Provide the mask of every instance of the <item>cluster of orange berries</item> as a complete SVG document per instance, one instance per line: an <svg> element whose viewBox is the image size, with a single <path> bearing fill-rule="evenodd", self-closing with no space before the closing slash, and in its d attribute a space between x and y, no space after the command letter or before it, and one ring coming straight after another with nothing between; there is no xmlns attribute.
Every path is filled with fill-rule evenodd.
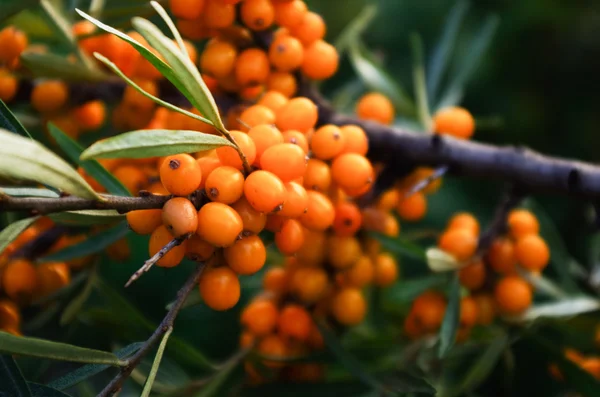
<svg viewBox="0 0 600 397"><path fill-rule="evenodd" d="M38 237L53 226L53 222L48 218L42 218L26 229L0 253L0 281L2 297L0 301L0 330L6 331L16 335L21 335L21 309L36 301L48 296L69 284L71 279L71 272L81 270L89 261L89 256L64 262L48 262L37 264L30 260L16 255L25 245ZM80 242L85 239L85 235L62 235L50 248L46 253L51 254L72 245Z"/></svg>
<svg viewBox="0 0 600 397"><path fill-rule="evenodd" d="M585 356L577 350L570 348L566 348L564 351L564 356L585 371L589 373L594 377L600 381L600 357L596 356ZM549 364L549 370L550 374L556 379L560 381L564 381L564 376L556 364Z"/></svg>
<svg viewBox="0 0 600 397"><path fill-rule="evenodd" d="M463 333L467 335L470 328L477 324L485 325L492 322L497 313L509 316L519 315L529 308L533 299L533 286L518 273L518 268L535 274L541 272L548 264L550 257L549 247L539 235L539 223L534 214L524 209L515 209L510 212L507 219L507 234L496 238L482 259L477 254L480 224L470 213L460 213L453 216L438 241L439 248L452 255L463 266L459 271L459 278L462 286L469 291L469 295L462 298L460 320L461 328L459 334ZM405 322L405 331L409 336L414 337L437 331L441 325L445 312L447 302L442 294L434 291L428 291L416 299Z"/></svg>

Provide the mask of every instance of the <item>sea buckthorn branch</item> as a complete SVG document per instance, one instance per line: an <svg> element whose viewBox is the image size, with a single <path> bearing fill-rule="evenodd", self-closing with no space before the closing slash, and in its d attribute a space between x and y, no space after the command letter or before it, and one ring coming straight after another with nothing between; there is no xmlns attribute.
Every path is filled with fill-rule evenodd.
<svg viewBox="0 0 600 397"><path fill-rule="evenodd" d="M197 287L199 279L205 267L205 263L199 263L194 272L189 277L185 283L177 293L177 297L173 304L157 328L136 354L129 359L129 365L122 368L118 375L99 393L97 397L107 397L115 395L121 388L123 383L131 374L134 369L139 365L141 361L162 338L165 333L172 327L177 316L183 306L184 302L191 292Z"/></svg>
<svg viewBox="0 0 600 397"><path fill-rule="evenodd" d="M397 127L388 126L339 113L330 104L313 86L303 82L300 85L300 95L307 96L317 104L319 109L319 125L330 124L341 125L354 124L363 128L369 137L369 151L368 156L372 161L384 163L389 167L402 167L408 164L434 166L448 165L450 173L464 176L503 179L526 191L538 191L553 192L591 199L600 198L600 167L580 161L570 160L543 155L527 148L510 146L499 147L494 145L458 139L448 136L417 133Z"/></svg>
<svg viewBox="0 0 600 397"><path fill-rule="evenodd" d="M11 258L23 258L31 260L36 258L45 253L60 239L62 235L68 232L69 228L63 225L56 225L45 231L32 240L26 243L20 248L10 255Z"/></svg>
<svg viewBox="0 0 600 397"><path fill-rule="evenodd" d="M477 251L479 255L485 254L496 237L507 232L507 219L509 214L512 209L518 206L521 201L525 198L523 191L515 187L510 187L500 200L498 204L493 218L487 229L480 235Z"/></svg>
<svg viewBox="0 0 600 397"><path fill-rule="evenodd" d="M105 201L90 200L72 196L53 198L15 197L0 194L0 211L29 211L31 215L44 215L58 212L82 210L115 210L121 213L125 213L130 211L144 209L159 209L172 197L169 195L157 195L142 191L139 197L130 197L107 195L101 195Z"/></svg>
<svg viewBox="0 0 600 397"><path fill-rule="evenodd" d="M130 278L125 285L126 288L142 276L142 275L150 270L153 265L166 255L169 251L175 247L180 245L187 239L191 237L191 234L187 234L180 237L175 238L168 243L163 248L150 258L144 262L143 266L134 273Z"/></svg>

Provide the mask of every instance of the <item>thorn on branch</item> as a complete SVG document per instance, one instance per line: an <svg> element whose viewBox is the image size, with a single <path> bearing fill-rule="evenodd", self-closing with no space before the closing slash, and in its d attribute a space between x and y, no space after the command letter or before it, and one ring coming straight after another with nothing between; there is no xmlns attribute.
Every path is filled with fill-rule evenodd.
<svg viewBox="0 0 600 397"><path fill-rule="evenodd" d="M125 285L126 288L131 285L135 281L141 277L142 275L150 270L154 264L164 257L169 251L175 247L180 245L187 239L192 235L187 233L186 235L179 237L175 238L165 245L163 248L150 258L144 262L143 266L134 273L130 278Z"/></svg>

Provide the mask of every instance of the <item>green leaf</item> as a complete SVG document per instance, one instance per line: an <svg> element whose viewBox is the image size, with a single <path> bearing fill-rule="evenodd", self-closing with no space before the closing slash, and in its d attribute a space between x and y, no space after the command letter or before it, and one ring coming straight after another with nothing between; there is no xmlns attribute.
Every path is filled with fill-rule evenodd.
<svg viewBox="0 0 600 397"><path fill-rule="evenodd" d="M434 274L419 278L413 278L406 280L401 280L392 287L383 291L384 295L384 300L393 303L406 303L410 302L424 291L441 286L447 283L448 279L447 274Z"/></svg>
<svg viewBox="0 0 600 397"><path fill-rule="evenodd" d="M153 384L152 390L156 393L169 395L174 394L176 390L180 390L188 386L191 380L190 378L181 366L176 362L165 357L163 357L160 366L160 370L157 374ZM147 379L148 375L152 367L153 361L150 357L143 360L140 363L132 373L131 378L140 385L143 386Z"/></svg>
<svg viewBox="0 0 600 397"><path fill-rule="evenodd" d="M447 395L450 396L456 396L463 395L476 389L479 385L485 381L492 371L504 351L508 345L508 338L505 332L502 332L501 335L496 336L483 352L479 356L475 362L471 365L466 374L454 387L451 387Z"/></svg>
<svg viewBox="0 0 600 397"><path fill-rule="evenodd" d="M357 40L363 33L375 17L378 11L378 5L369 4L364 7L348 25L343 30L335 41L334 44L340 56L346 51L353 41Z"/></svg>
<svg viewBox="0 0 600 397"><path fill-rule="evenodd" d="M476 33L469 46L469 50L457 66L457 71L435 109L439 109L458 104L461 100L464 92L465 86L483 57L487 49L490 45L494 36L495 32L499 25L499 17L494 15L487 18L479 32Z"/></svg>
<svg viewBox="0 0 600 397"><path fill-rule="evenodd" d="M166 78L187 98L190 99L190 94L186 87L176 74L173 69L151 51L137 41L122 32L107 25L90 16L84 12L76 8L76 12L81 16L91 22L99 28L107 32L115 35L129 43L146 59Z"/></svg>
<svg viewBox="0 0 600 397"><path fill-rule="evenodd" d="M78 143L53 124L49 122L48 127L50 133L60 147L70 159L82 167L90 176L96 180L112 194L123 196L131 196L131 194L124 185L96 160L91 160L83 161L79 159L84 149Z"/></svg>
<svg viewBox="0 0 600 397"><path fill-rule="evenodd" d="M20 370L12 356L8 355L0 355L0 395L14 397L31 397L32 394Z"/></svg>
<svg viewBox="0 0 600 397"><path fill-rule="evenodd" d="M208 88L202 78L197 68L190 59L181 52L174 43L163 34L159 28L146 19L136 17L132 19L132 24L135 28L148 42L153 47L165 58L177 77L182 83L186 89L188 100L207 118L213 123L215 127L221 131L226 131L220 116L217 105Z"/></svg>
<svg viewBox="0 0 600 397"><path fill-rule="evenodd" d="M52 220L58 223L70 225L91 225L100 224L104 225L123 220L125 215L121 214L114 210L80 210L78 211L69 211L57 213L53 213L48 215Z"/></svg>
<svg viewBox="0 0 600 397"><path fill-rule="evenodd" d="M567 298L557 302L535 305L531 307L521 315L511 317L507 317L507 320L517 322L522 322L533 321L539 318L555 318L570 317L585 313L596 311L600 309L600 302L597 298L583 297L578 297L576 298Z"/></svg>
<svg viewBox="0 0 600 397"><path fill-rule="evenodd" d="M0 332L0 352L14 354L58 360L76 362L104 364L115 366L123 366L128 363L121 360L113 353L97 350L41 339L21 336L17 336L4 332Z"/></svg>
<svg viewBox="0 0 600 397"><path fill-rule="evenodd" d="M444 25L442 34L431 56L427 71L427 81L428 95L431 99L435 98L438 92L440 84L447 70L448 63L453 49L454 49L460 28L467 12L469 8L469 2L464 0L458 0L451 10Z"/></svg>
<svg viewBox="0 0 600 397"><path fill-rule="evenodd" d="M424 130L424 131L428 132L432 130L432 119L429 106L429 102L426 83L424 60L424 52L422 39L420 35L416 34L412 34L410 38L413 55L413 76L415 96L417 103L417 114Z"/></svg>
<svg viewBox="0 0 600 397"><path fill-rule="evenodd" d="M126 236L130 230L128 227L126 222L122 222L113 227L90 236L85 240L79 243L67 247L54 253L43 257L37 260L39 262L58 262L67 261L87 256L101 251L115 242Z"/></svg>
<svg viewBox="0 0 600 397"><path fill-rule="evenodd" d="M5 103L5 102L0 99L0 128L7 130L20 135L24 137L28 137L33 139L29 132L25 129L21 123L14 114L13 114ZM0 15L2 15L1 11Z"/></svg>
<svg viewBox="0 0 600 397"><path fill-rule="evenodd" d="M159 345L154 361L143 388L142 393L140 397L149 397L152 390L152 386L156 377L164 351L166 347L169 338L174 328L169 327L162 339Z"/></svg>
<svg viewBox="0 0 600 397"><path fill-rule="evenodd" d="M111 367L105 364L88 364L77 369L49 383L48 386L60 390L65 390ZM123 360L126 359L135 353L143 346L144 342L135 342L115 352L115 354L118 358Z"/></svg>
<svg viewBox="0 0 600 397"><path fill-rule="evenodd" d="M381 384L372 374L368 373L359 360L346 351L335 335L324 322L325 321L317 320L316 324L324 340L325 344L334 356L335 355L339 363L343 365L350 373L364 384L379 392L383 395L389 395L392 390L387 389L385 385Z"/></svg>
<svg viewBox="0 0 600 397"><path fill-rule="evenodd" d="M223 146L232 146L232 144L223 137L189 130L139 130L122 134L96 142L83 152L81 156L82 159L101 158L144 158L158 156L164 156L182 153L190 153L209 150Z"/></svg>
<svg viewBox="0 0 600 397"><path fill-rule="evenodd" d="M97 69L90 69L80 63L75 63L60 55L49 53L26 52L21 55L21 60L24 66L31 71L34 76L46 78L56 78L67 81L83 81L100 82L106 80L107 76Z"/></svg>
<svg viewBox="0 0 600 397"><path fill-rule="evenodd" d="M175 24L170 17L164 8L156 1L150 1L151 5L167 25L169 29L173 35L177 43L182 54L185 58L189 58L189 53L187 52L187 48L183 39L181 35L177 29Z"/></svg>
<svg viewBox="0 0 600 397"><path fill-rule="evenodd" d="M406 256L426 263L426 250L411 241L398 237L390 237L380 233L371 232L369 235L377 240L382 244L383 248L393 253Z"/></svg>
<svg viewBox="0 0 600 397"><path fill-rule="evenodd" d="M59 322L60 325L63 326L71 322L75 319L76 316L82 308L85 303L88 299L93 289L93 285L94 281L97 276L96 267L94 267L90 272L87 279L86 283L81 291L65 308L60 317Z"/></svg>
<svg viewBox="0 0 600 397"><path fill-rule="evenodd" d="M443 272L448 271L455 270L461 267L461 263L452 255L436 247L430 247L426 252L427 263L430 270L434 272Z"/></svg>
<svg viewBox="0 0 600 397"><path fill-rule="evenodd" d="M3 193L9 196L18 197L29 197L52 198L56 198L61 197L57 193L53 191L48 189L38 188L23 188L1 187L0 185L0 193Z"/></svg>
<svg viewBox="0 0 600 397"><path fill-rule="evenodd" d="M172 111L180 113L197 120L201 121L210 125L214 125L211 121L201 116L195 114L179 107L166 102L142 89L141 87L128 77L119 69L117 65L110 61L109 59L98 53L94 53L95 58L96 58L103 63L124 80L125 80L127 84L146 97L152 100L156 103Z"/></svg>
<svg viewBox="0 0 600 397"><path fill-rule="evenodd" d="M13 241L26 229L36 221L40 217L32 217L30 218L26 218L15 222L9 225L0 232L0 252L3 252L6 247Z"/></svg>
<svg viewBox="0 0 600 397"><path fill-rule="evenodd" d="M36 5L40 0L3 0L0 4L0 23L6 20L22 11L32 7Z"/></svg>
<svg viewBox="0 0 600 397"><path fill-rule="evenodd" d="M349 52L350 60L356 72L359 76L370 89L381 93L389 97L394 105L401 113L409 115L414 114L415 107L412 101L401 86L386 72L372 61L369 56L368 50L362 42L357 39L352 42L349 48Z"/></svg>
<svg viewBox="0 0 600 397"><path fill-rule="evenodd" d="M455 342L457 330L459 326L460 312L460 281L458 276L458 272L456 272L452 280L450 292L449 300L444 317L440 331L440 343L438 353L439 358L444 358Z"/></svg>
<svg viewBox="0 0 600 397"><path fill-rule="evenodd" d="M236 360L236 361L232 363L234 365L228 365L224 368L220 369L202 388L198 393L194 394L194 397L209 397L223 395L219 393L224 393L223 387L225 386L229 387L231 383L231 378L236 369L240 366L241 362L240 360Z"/></svg>
<svg viewBox="0 0 600 397"><path fill-rule="evenodd" d="M97 200L102 199L89 185L68 163L36 141L20 136L6 130L0 129L0 167L0 175L16 179L32 181L46 184L78 197Z"/></svg>
<svg viewBox="0 0 600 397"><path fill-rule="evenodd" d="M57 390L45 385L35 383L31 382L27 382L31 392L32 397L70 397L69 395Z"/></svg>

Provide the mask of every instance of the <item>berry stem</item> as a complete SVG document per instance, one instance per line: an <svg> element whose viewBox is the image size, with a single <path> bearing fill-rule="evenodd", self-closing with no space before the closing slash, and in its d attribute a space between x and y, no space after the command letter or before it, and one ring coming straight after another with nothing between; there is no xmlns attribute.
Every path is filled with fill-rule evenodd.
<svg viewBox="0 0 600 397"><path fill-rule="evenodd" d="M249 175L252 171L252 170L249 164L246 156L240 148L239 146L231 134L225 129L221 130L219 130L222 135L229 141L233 144L241 159L245 175Z"/></svg>
<svg viewBox="0 0 600 397"><path fill-rule="evenodd" d="M484 232L480 235L477 252L479 256L484 255L496 237L508 231L506 222L509 212L518 205L524 198L523 192L514 187L510 187L501 199L498 204L492 221Z"/></svg>
<svg viewBox="0 0 600 397"><path fill-rule="evenodd" d="M143 266L134 273L130 278L125 285L125 288L129 286L152 268L152 266L162 258L172 249L177 246L178 246L191 236L191 234L187 234L180 237L175 238L165 245L163 248L150 258L144 262Z"/></svg>
<svg viewBox="0 0 600 397"><path fill-rule="evenodd" d="M165 332L172 327L177 316L182 307L184 302L193 289L197 287L198 281L205 267L205 263L199 263L194 272L189 277L185 283L178 292L176 300L152 335L136 353L128 359L128 365L122 368L121 370L103 390L99 393L97 397L105 397L114 396L121 388L124 381L130 376L132 372L146 355L152 350L153 346L160 342Z"/></svg>

